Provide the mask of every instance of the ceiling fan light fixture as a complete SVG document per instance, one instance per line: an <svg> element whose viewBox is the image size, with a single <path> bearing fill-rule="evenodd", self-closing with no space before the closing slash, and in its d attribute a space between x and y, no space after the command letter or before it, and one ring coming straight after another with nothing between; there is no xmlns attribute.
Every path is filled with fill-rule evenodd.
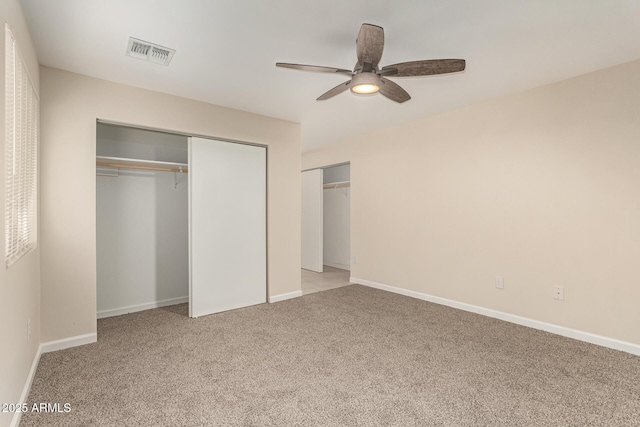
<svg viewBox="0 0 640 427"><path fill-rule="evenodd" d="M384 29L379 26L365 23L361 26L356 43L356 52L358 60L352 71L345 69L321 66L276 62L277 67L289 68L298 70L349 75L351 79L340 84L329 90L316 99L323 102L349 89L353 94L371 95L378 93L391 100L398 103L403 103L411 99L410 95L399 85L389 78L404 77L415 77L460 72L465 70L466 64L465 59L444 59L412 61L394 64L379 68L379 64L384 48Z"/></svg>
<svg viewBox="0 0 640 427"><path fill-rule="evenodd" d="M380 82L380 77L373 73L361 73L353 76L350 89L353 93L360 94L373 94L379 92Z"/></svg>
<svg viewBox="0 0 640 427"><path fill-rule="evenodd" d="M351 88L352 92L359 94L371 94L375 93L379 91L379 87L373 84L360 84Z"/></svg>

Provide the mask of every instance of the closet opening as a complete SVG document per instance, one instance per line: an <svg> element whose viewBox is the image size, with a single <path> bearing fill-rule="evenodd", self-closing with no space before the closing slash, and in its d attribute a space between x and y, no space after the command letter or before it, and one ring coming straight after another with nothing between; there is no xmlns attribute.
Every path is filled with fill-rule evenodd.
<svg viewBox="0 0 640 427"><path fill-rule="evenodd" d="M319 169L310 170L302 172L302 267L301 274L303 295L349 285L350 267L350 207L351 191L350 164L342 164Z"/></svg>
<svg viewBox="0 0 640 427"><path fill-rule="evenodd" d="M189 299L188 168L188 136L108 124L98 122L96 145L96 219L97 241L97 318L104 318L154 308L188 303ZM187 316L187 305L176 311Z"/></svg>
<svg viewBox="0 0 640 427"><path fill-rule="evenodd" d="M96 143L97 318L103 318L172 305L171 311L194 318L267 302L267 146L139 128L97 121Z"/></svg>

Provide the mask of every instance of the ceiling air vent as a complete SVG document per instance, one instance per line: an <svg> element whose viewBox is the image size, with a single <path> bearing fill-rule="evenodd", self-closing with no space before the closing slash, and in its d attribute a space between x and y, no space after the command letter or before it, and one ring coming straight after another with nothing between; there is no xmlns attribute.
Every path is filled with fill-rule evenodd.
<svg viewBox="0 0 640 427"><path fill-rule="evenodd" d="M173 57L175 50L130 37L127 48L126 55L151 62L163 65L168 65Z"/></svg>

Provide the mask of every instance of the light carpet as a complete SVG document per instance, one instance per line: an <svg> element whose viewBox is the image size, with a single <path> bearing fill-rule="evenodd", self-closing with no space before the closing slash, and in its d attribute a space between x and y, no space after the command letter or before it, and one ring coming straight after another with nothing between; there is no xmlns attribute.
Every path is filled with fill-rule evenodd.
<svg viewBox="0 0 640 427"><path fill-rule="evenodd" d="M186 304L98 320L98 343L42 355L28 402L71 403L71 413L24 413L21 426L69 425L74 426L562 426L640 426L640 357L466 312L378 290L354 285L273 304L266 304L195 319L188 318Z"/></svg>

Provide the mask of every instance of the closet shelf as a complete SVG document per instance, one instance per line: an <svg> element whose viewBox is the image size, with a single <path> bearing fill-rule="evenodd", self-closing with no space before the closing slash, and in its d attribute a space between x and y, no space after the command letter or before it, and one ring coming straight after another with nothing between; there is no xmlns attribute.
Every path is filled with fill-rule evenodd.
<svg viewBox="0 0 640 427"><path fill-rule="evenodd" d="M188 173L188 164L184 163L158 161L116 157L100 156L96 156L96 166L104 167L119 168L134 169L160 171L179 173Z"/></svg>
<svg viewBox="0 0 640 427"><path fill-rule="evenodd" d="M328 183L323 185L323 189L330 189L349 188L350 186L350 181L343 181L345 182L340 182Z"/></svg>

